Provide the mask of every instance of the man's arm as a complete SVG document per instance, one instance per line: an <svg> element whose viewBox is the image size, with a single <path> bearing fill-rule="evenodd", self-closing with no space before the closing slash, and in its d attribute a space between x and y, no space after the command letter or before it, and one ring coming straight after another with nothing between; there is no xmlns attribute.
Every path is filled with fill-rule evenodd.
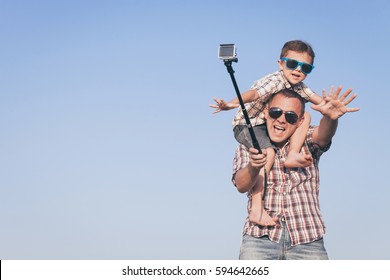
<svg viewBox="0 0 390 280"><path fill-rule="evenodd" d="M361 110L358 108L347 108L346 106L356 98L356 96L354 93L352 96L348 97L352 90L353 89L347 89L340 97L339 95L343 87L339 86L333 93L333 85L330 89L328 96L325 90L323 90L323 101L318 105L312 105L311 108L315 110L320 112L323 116L320 121L320 125L316 127L313 133L313 141L322 147L324 147L329 144L332 138L336 132L338 123L338 119L348 112L355 112Z"/></svg>
<svg viewBox="0 0 390 280"><path fill-rule="evenodd" d="M250 191L257 181L260 170L265 166L266 162L266 150L262 150L262 154L259 154L258 150L250 147L249 152L249 162L244 168L240 169L235 173L234 178L235 184L239 192L244 193Z"/></svg>

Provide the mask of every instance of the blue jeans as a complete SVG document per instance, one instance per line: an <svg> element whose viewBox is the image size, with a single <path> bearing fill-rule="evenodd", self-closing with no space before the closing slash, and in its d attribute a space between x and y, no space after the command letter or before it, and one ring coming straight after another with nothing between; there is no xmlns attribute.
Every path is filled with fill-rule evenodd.
<svg viewBox="0 0 390 280"><path fill-rule="evenodd" d="M302 244L291 247L291 241L287 230L285 224L284 224L282 236L279 243L274 242L269 240L268 236L263 236L259 238L247 235L244 235L242 241L239 259L242 260L328 260L328 256L324 246L324 242L322 238L310 243Z"/></svg>

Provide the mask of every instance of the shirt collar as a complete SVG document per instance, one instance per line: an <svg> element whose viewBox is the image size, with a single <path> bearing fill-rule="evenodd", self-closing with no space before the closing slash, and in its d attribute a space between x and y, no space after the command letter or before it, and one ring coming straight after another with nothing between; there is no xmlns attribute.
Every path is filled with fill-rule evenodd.
<svg viewBox="0 0 390 280"><path fill-rule="evenodd" d="M282 70L279 70L280 74L284 84L287 89L291 89L292 87L291 85L285 77Z"/></svg>

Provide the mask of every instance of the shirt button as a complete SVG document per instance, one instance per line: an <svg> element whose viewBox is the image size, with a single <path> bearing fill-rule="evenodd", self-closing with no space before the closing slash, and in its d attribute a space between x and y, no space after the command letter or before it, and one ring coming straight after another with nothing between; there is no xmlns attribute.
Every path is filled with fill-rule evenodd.
<svg viewBox="0 0 390 280"><path fill-rule="evenodd" d="M283 195L287 195L287 193L285 192L283 192Z"/></svg>

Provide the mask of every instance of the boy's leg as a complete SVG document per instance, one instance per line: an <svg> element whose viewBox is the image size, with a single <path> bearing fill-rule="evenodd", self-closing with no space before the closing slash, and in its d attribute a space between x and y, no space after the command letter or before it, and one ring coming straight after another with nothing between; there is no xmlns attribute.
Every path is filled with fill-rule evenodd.
<svg viewBox="0 0 390 280"><path fill-rule="evenodd" d="M306 138L307 132L309 128L311 120L311 117L309 113L305 112L304 117L304 121L297 129L291 137L290 141L290 145L289 152L285 161L284 166L288 168L293 168L308 167L312 163L313 159L311 155L307 154L303 154L300 152Z"/></svg>
<svg viewBox="0 0 390 280"><path fill-rule="evenodd" d="M272 226L276 224L275 219L271 218L265 210L264 207L262 197L263 199L264 187L264 167L260 171L258 179L252 191L251 208L249 212L249 220L254 223L264 226ZM272 166L274 162L275 153L273 148L267 148L267 162L265 168L267 173L267 177Z"/></svg>
<svg viewBox="0 0 390 280"><path fill-rule="evenodd" d="M270 226L275 225L275 221L268 215L264 208L262 199L263 195L264 183L264 167L260 171L258 179L252 190L251 207L249 211L249 220L254 223L265 226ZM265 167L268 173L273 165L275 157L275 152L269 139L267 133L265 124L258 126L254 126L253 129L260 146L265 148L267 153L267 162ZM250 136L249 131L247 126L236 126L234 129L234 134L236 139L239 143L244 145L249 148L253 147L252 140Z"/></svg>

